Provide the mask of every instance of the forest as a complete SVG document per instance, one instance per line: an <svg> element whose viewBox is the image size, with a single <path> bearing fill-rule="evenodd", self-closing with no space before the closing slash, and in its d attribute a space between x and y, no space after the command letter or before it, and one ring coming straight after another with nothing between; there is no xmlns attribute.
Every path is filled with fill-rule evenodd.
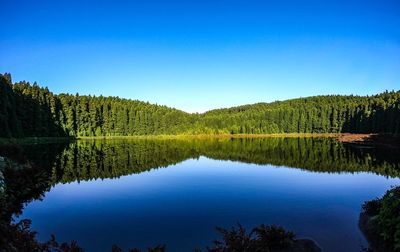
<svg viewBox="0 0 400 252"><path fill-rule="evenodd" d="M336 95L318 96L265 103L260 103L229 108L213 110L203 113L189 113L169 107L116 97L110 97L73 94L54 94L48 88L40 87L36 82L32 83L24 81L13 83L10 73L0 74L0 137L11 137L15 138L30 137L72 137L95 136L122 136L196 134L258 134L281 133L381 133L400 134L400 91L388 91L372 96Z"/></svg>

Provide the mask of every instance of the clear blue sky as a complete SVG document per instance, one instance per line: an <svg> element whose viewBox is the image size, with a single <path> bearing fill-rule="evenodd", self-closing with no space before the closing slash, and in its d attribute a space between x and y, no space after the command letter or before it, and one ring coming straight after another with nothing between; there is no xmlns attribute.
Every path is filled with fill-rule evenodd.
<svg viewBox="0 0 400 252"><path fill-rule="evenodd" d="M166 1L75 1L33 1L1 0L0 72L11 72L14 81L24 80L35 81L56 93L68 92L72 93L114 96L137 99L170 106L191 112L201 112L214 108L324 94L373 94L386 90L400 90L400 0L356 1L217 1Z"/></svg>

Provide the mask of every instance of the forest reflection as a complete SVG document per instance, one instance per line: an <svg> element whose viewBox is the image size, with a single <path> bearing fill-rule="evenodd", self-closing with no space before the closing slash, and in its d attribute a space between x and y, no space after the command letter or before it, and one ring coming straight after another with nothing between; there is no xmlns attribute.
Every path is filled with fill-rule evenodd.
<svg viewBox="0 0 400 252"><path fill-rule="evenodd" d="M262 165L272 165L278 167L288 167L312 172L335 173L349 173L368 172L387 177L400 177L400 149L386 147L344 144L332 138L221 138L199 139L192 138L172 139L152 139L115 139L79 140L67 143L61 143L11 146L0 146L0 156L6 157L2 170L3 182L0 193L0 233L4 234L0 239L0 244L13 241L22 235L17 225L12 223L12 216L19 216L26 204L36 199L42 199L45 193L57 184L98 179L115 178L127 175L165 167L182 162L188 159L197 159L203 156L215 160L225 160ZM35 244L35 240L28 229L27 237ZM259 167L265 169L271 169L271 166Z"/></svg>
<svg viewBox="0 0 400 252"><path fill-rule="evenodd" d="M202 156L213 159L235 161L263 165L270 164L276 166L283 166L317 172L337 173L372 172L379 175L390 177L400 177L400 150L393 148L372 147L343 144L331 138L240 138L222 139L120 139L98 140L78 140L67 145L62 148L48 147L52 150L42 151L41 160L42 165L50 165L53 184L96 179L115 178L129 174L138 173L152 169L164 167L178 163L188 159L197 159Z"/></svg>

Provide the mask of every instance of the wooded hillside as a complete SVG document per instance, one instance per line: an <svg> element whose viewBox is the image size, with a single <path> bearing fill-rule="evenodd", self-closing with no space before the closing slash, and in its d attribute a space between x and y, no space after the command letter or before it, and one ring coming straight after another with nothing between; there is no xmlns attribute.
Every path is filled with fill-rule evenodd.
<svg viewBox="0 0 400 252"><path fill-rule="evenodd" d="M36 82L32 84L25 82L12 83L10 74L0 75L0 137L63 136L119 136L142 135L179 134L256 134L279 133L337 133L341 132L356 133L400 133L400 91L385 92L374 96L319 96L266 103L261 103L230 108L214 110L201 114L190 114L176 109L144 102L113 97L103 97L63 94L55 95L46 88L40 87Z"/></svg>

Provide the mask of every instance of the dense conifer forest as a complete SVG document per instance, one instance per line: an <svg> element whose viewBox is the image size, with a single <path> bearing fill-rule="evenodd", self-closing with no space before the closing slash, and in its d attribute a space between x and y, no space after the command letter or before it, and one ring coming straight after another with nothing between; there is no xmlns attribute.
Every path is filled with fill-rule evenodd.
<svg viewBox="0 0 400 252"><path fill-rule="evenodd" d="M387 133L400 134L400 91L385 92L374 96L341 96L337 95L309 97L269 103L260 103L210 111L200 114L192 114L165 106L155 105L140 101L111 97L62 94L54 94L46 88L41 87L36 83L23 82L12 83L11 74L0 75L0 137L38 137L49 136L54 137L109 136L158 135L181 134L257 134L280 133Z"/></svg>

